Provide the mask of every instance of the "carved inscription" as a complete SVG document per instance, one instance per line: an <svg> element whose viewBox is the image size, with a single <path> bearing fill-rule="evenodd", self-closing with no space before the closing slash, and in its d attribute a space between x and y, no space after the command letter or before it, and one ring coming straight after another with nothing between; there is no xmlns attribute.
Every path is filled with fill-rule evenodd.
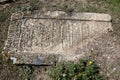
<svg viewBox="0 0 120 80"><path fill-rule="evenodd" d="M42 12L36 11L32 14L28 15L19 14L19 12L17 13L15 13L11 16L11 20L8 32L8 36L6 41L4 49L13 53L11 57L16 59L16 62L14 63L20 64L24 63L25 64L41 64L46 63L44 64L50 63L50 64L54 62L56 58L60 61L62 60L63 61L79 59L82 55L81 54L85 53L89 53L90 49L88 44L92 42L94 38L98 37L107 32L108 32L108 29L112 29L111 24L111 16L107 14L91 13L73 13L70 15L64 12L59 11L55 11L53 12L49 11L44 13ZM15 16L18 15L20 16Z"/></svg>
<svg viewBox="0 0 120 80"><path fill-rule="evenodd" d="M33 52L40 51L51 51L55 49L56 47L61 48L64 50L72 48L77 45L83 40L88 38L90 36L89 33L89 22L80 21L66 20L50 19L24 19L20 24L18 23L17 22L14 34L14 38L12 44L15 47L13 48L18 48L22 51L29 51Z"/></svg>
<svg viewBox="0 0 120 80"><path fill-rule="evenodd" d="M89 24L85 22L83 22L81 27L82 31L82 40L86 39L90 36L89 33L90 35L89 29L90 31L89 27Z"/></svg>

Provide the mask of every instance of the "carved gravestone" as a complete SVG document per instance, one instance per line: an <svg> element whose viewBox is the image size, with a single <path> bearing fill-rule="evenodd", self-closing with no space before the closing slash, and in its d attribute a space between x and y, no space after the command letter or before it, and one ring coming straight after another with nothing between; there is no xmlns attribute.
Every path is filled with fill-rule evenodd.
<svg viewBox="0 0 120 80"><path fill-rule="evenodd" d="M20 64L48 64L52 63L56 58L61 61L62 60L73 60L77 59L81 56L82 52L82 51L79 50L83 48L81 47L90 40L89 39L107 32L108 29L112 29L111 26L111 18L108 14L90 13L73 13L70 15L67 14L67 13L59 11L55 11L53 12L40 13L38 11L37 14L33 14L30 16L24 16L21 14L18 18L14 17L18 13L14 13L12 16L12 20L11 23L9 27L8 36L6 43L5 48L6 49L12 52L12 58L15 58L15 62L13 63Z"/></svg>

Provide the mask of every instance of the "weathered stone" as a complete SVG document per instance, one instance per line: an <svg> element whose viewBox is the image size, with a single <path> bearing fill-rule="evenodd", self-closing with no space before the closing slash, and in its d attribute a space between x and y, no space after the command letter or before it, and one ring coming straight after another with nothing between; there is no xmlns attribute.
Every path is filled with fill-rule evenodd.
<svg viewBox="0 0 120 80"><path fill-rule="evenodd" d="M24 14L23 12L15 12L17 13L13 13L11 16L11 21L14 20L22 19Z"/></svg>
<svg viewBox="0 0 120 80"><path fill-rule="evenodd" d="M34 14L31 16L23 16L23 19L15 20L17 21L12 21L12 25L10 25L9 30L9 31L14 28L13 34L9 32L8 37L11 37L10 33L11 34L13 35L11 39L6 42L6 44L5 48L8 49L14 53L12 57L15 57L16 59L16 63L18 63L23 64L21 63L29 64L33 64L52 63L57 58L53 57L53 55L57 56L57 57L59 61L66 60L73 60L78 59L81 55L82 51L79 50L83 48L81 47L86 43L92 38L108 32L108 29L112 29L111 26L111 18L108 14L90 13L73 13L69 15L67 13L58 11L56 11L54 12L40 13ZM9 42L10 40L11 44Z"/></svg>
<svg viewBox="0 0 120 80"><path fill-rule="evenodd" d="M4 2L9 0L0 0L0 2Z"/></svg>
<svg viewBox="0 0 120 80"><path fill-rule="evenodd" d="M74 13L68 14L64 12L58 11L51 12L49 11L45 13L41 13L37 12L38 13L40 13L36 15L36 14L30 17L39 18L53 18L62 19L66 19L79 20L83 20L90 21L88 20L102 21L109 21L107 22L111 21L111 16L109 14L99 13L83 13L85 12L79 13Z"/></svg>

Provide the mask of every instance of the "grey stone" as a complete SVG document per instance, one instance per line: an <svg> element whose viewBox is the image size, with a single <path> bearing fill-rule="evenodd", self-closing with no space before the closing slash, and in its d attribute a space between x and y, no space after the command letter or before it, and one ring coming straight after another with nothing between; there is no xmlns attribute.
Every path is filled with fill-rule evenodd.
<svg viewBox="0 0 120 80"><path fill-rule="evenodd" d="M4 2L9 0L0 0L0 2Z"/></svg>
<svg viewBox="0 0 120 80"><path fill-rule="evenodd" d="M30 17L37 18L52 18L65 19L72 19L75 20L73 19L78 20L88 20L101 21L109 21L107 22L111 21L111 16L109 14L99 13L89 13L81 12L68 14L64 12L59 11L55 11L53 12L49 11L45 13L43 13L35 12L39 14L36 15L36 14Z"/></svg>
<svg viewBox="0 0 120 80"><path fill-rule="evenodd" d="M15 18L19 20L13 21L11 21L11 24L9 28L9 31L14 28L14 32L13 30L14 35L12 33L8 32L8 37L11 37L10 34L12 34L13 35L12 38L10 38L11 40L7 40L5 48L10 50L10 51L14 52L13 56L17 59L16 62L16 63L20 64L24 63L25 64L40 64L44 63L48 64L54 62L55 57L51 57L51 55L57 55L59 61L64 61L75 60L82 56L82 54L75 54L77 53L81 53L83 52L78 50L82 50L82 46L86 44L91 39L98 36L108 32L108 29L112 29L111 24L111 16L107 14L93 13L73 13L70 15L64 12L58 11L54 11L56 12L50 12L33 14L30 16L23 16L23 18ZM37 57L39 54L39 58L36 59L36 55ZM10 41L11 44L9 44L9 41ZM15 14L13 15L18 15L16 14ZM18 50L17 51L17 52L14 51Z"/></svg>

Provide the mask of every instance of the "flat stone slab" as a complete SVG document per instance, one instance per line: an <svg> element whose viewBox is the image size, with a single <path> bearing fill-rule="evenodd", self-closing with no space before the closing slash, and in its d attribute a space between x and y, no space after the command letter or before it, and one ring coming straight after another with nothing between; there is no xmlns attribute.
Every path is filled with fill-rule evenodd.
<svg viewBox="0 0 120 80"><path fill-rule="evenodd" d="M45 13L41 13L33 14L30 16L25 16L19 13L14 13L11 18L11 23L9 27L8 36L5 46L5 50L6 49L12 52L12 56L11 57L15 64L52 64L56 59L60 61L74 60L78 59L82 55L82 51L79 50L83 48L81 47L90 40L88 39L92 39L92 38L108 32L108 29L112 29L111 24L111 16L107 14L93 13L76 13L68 14L64 12L58 11L51 12L49 11ZM17 18L16 15L19 15Z"/></svg>
<svg viewBox="0 0 120 80"><path fill-rule="evenodd" d="M0 2L6 1L8 0L0 0Z"/></svg>
<svg viewBox="0 0 120 80"><path fill-rule="evenodd" d="M0 0L0 4L2 2L8 1L9 0Z"/></svg>

